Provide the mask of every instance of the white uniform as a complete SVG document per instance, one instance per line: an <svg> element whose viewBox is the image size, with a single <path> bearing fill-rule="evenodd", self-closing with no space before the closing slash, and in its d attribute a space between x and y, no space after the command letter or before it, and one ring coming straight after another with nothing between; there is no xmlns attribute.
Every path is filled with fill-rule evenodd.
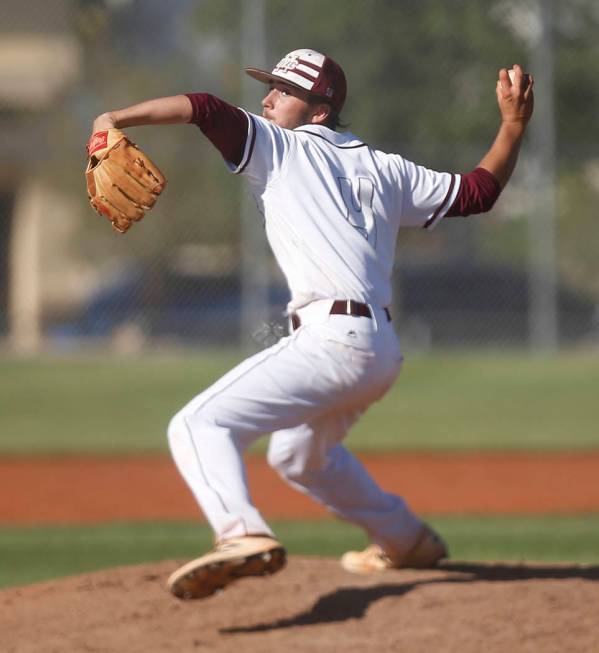
<svg viewBox="0 0 599 653"><path fill-rule="evenodd" d="M273 534L250 500L242 457L243 450L262 434L272 433L267 460L291 485L325 505L332 513L364 528L375 543L398 553L411 549L422 525L400 497L381 491L360 463L341 443L350 427L367 407L386 393L399 373L402 358L398 340L385 310L391 300L391 278L397 234L400 226L431 227L444 216L458 193L459 177L418 167L399 156L373 150L350 133L337 133L323 126L307 125L289 131L248 113L250 127L242 162L231 170L247 177L264 215L267 238L291 290L290 312L298 315L301 325L277 344L249 358L187 404L170 422L168 435L174 459L220 540L250 534ZM371 317L329 314L334 300L353 300L368 305Z"/></svg>

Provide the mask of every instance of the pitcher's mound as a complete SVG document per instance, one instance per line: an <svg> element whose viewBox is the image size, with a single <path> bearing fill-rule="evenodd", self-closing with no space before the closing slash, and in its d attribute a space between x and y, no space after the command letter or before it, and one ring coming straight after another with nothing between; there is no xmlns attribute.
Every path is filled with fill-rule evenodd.
<svg viewBox="0 0 599 653"><path fill-rule="evenodd" d="M561 653L598 651L599 566L448 562L436 570L387 572L365 577L345 573L334 559L291 558L286 569L269 578L245 578L231 585L223 593L201 601L181 602L166 593L163 582L181 561L112 569L81 576L0 591L0 626L3 653L117 653L187 653L191 651L230 652L357 653L387 651L462 653L539 651Z"/></svg>

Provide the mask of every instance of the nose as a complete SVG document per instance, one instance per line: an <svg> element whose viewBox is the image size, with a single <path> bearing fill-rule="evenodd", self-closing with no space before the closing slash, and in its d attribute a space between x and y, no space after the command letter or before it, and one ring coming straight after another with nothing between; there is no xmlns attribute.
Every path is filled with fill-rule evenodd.
<svg viewBox="0 0 599 653"><path fill-rule="evenodd" d="M274 104L274 97L275 89L270 89L266 96L263 99L261 103L263 108L272 108Z"/></svg>

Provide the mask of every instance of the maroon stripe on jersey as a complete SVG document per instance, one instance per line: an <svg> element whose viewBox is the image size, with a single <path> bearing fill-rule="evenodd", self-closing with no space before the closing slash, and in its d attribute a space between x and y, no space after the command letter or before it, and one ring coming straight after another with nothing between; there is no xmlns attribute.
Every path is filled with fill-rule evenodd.
<svg viewBox="0 0 599 653"><path fill-rule="evenodd" d="M243 173L247 166L251 158L255 144L256 136L256 127L254 119L249 115L249 125L251 128L251 140L245 160L239 170L236 171L237 175Z"/></svg>
<svg viewBox="0 0 599 653"><path fill-rule="evenodd" d="M313 63L313 62L301 59L298 59L298 64L301 64L313 69L314 70L319 74L321 70L321 67L316 64Z"/></svg>
<svg viewBox="0 0 599 653"><path fill-rule="evenodd" d="M193 113L190 123L196 124L222 155L225 160L237 166L242 162L248 131L248 118L246 113L213 95L205 93L188 93L187 96L192 103Z"/></svg>
<svg viewBox="0 0 599 653"><path fill-rule="evenodd" d="M433 215L425 224L423 228L427 229L435 222L442 211L446 206L452 194L455 183L455 175L452 174L450 183L449 188L443 201L439 206Z"/></svg>
<svg viewBox="0 0 599 653"><path fill-rule="evenodd" d="M501 192L501 187L495 176L490 172L483 168L478 167L471 172L462 176L462 182L456 198L447 213L447 217L467 216L473 214L483 213L489 211L493 206Z"/></svg>

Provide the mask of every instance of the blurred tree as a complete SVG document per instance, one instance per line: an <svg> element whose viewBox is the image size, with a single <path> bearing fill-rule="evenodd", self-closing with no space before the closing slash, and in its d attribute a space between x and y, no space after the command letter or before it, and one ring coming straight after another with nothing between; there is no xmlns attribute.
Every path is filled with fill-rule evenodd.
<svg viewBox="0 0 599 653"><path fill-rule="evenodd" d="M307 0L294 4L284 0L267 0L267 34L271 65L287 51L303 46L323 50L341 62L348 76L349 94L344 117L359 136L377 148L398 152L414 161L438 169L469 170L476 164L493 139L498 121L494 90L497 69L521 60L526 66L530 41L536 31L529 0L347 0L339 1ZM55 182L71 189L85 202L82 190L83 146L96 113L151 97L194 90L213 92L234 103L239 102L241 67L239 44L240 3L251 0L173 0L167 4L156 0L79 0L72 18L85 51L86 77L46 119L47 147L43 165ZM169 187L142 227L131 231L125 239L116 239L90 209L82 210L81 233L76 243L84 255L98 261L111 256L160 261L161 253L188 242L227 243L234 247L238 238L239 182L226 172L218 153L192 128L174 127L130 132L159 163L169 178ZM596 156L599 126L595 113L599 104L599 6L596 0L571 0L557 4L556 64L559 185L560 267L565 277L598 296L599 260L587 234L596 234L596 192L585 172ZM525 258L523 231L524 211L514 205L527 188L518 188L518 176L492 215L475 223L464 221L430 234L404 233L399 255L407 259L491 258L517 264ZM48 159L61 164L48 166Z"/></svg>
<svg viewBox="0 0 599 653"><path fill-rule="evenodd" d="M559 232L559 267L562 277L567 279L573 286L592 295L599 301L599 228L597 224L599 200L599 157L583 166L570 167L562 173L558 190Z"/></svg>

